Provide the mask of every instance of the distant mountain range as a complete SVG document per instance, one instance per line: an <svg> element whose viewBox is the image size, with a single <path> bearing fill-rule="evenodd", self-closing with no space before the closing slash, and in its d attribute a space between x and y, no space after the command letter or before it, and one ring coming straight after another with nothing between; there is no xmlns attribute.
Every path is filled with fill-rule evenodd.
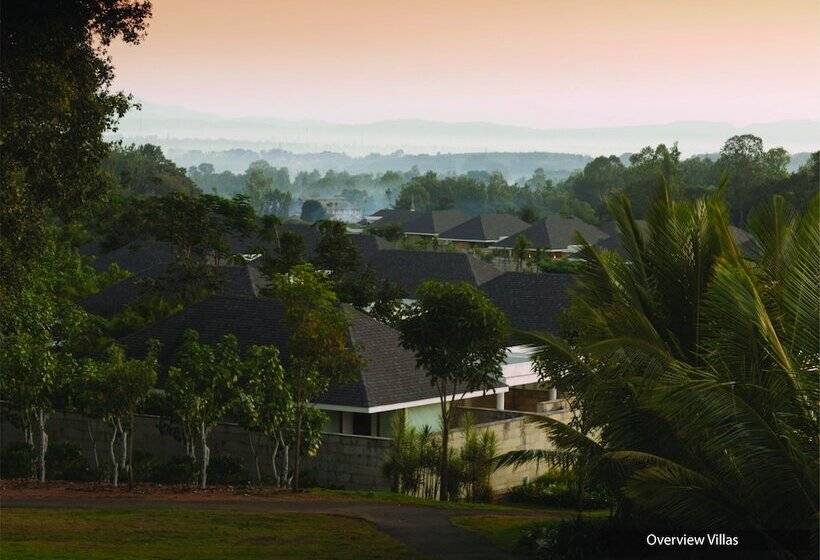
<svg viewBox="0 0 820 560"><path fill-rule="evenodd" d="M359 124L342 124L314 121L290 121L266 117L228 117L145 103L141 111L131 111L122 120L117 135L133 141L152 141L168 148L209 151L242 148L258 151L277 148L297 153L332 151L358 156L374 153L389 154L399 150L409 154L496 152L543 152L591 155L631 153L644 146L677 142L684 155L717 152L726 139L736 134L751 133L762 137L768 146L782 146L791 152L820 150L820 120L795 120L737 126L720 122L676 122L665 124L591 128L566 128L544 129L480 122L452 123L417 120L398 120Z"/></svg>

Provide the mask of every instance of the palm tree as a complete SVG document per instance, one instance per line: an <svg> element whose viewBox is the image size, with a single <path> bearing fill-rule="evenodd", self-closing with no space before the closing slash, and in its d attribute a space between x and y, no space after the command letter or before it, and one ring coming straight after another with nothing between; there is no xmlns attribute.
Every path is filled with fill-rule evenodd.
<svg viewBox="0 0 820 560"><path fill-rule="evenodd" d="M528 239L523 235L517 235L512 251L516 264L516 271L521 271L524 261L528 258L530 244Z"/></svg>
<svg viewBox="0 0 820 560"><path fill-rule="evenodd" d="M648 213L645 228L634 219L628 199L616 195L608 204L619 228L625 256L594 248L580 238L582 266L567 317L575 330L564 338L540 336L544 346L536 361L543 378L567 394L578 415L570 427L546 418L541 420L560 450L577 457L592 457L614 475L619 491L639 510L683 526L707 529L756 531L773 550L786 551L793 545L783 531L805 530L817 540L818 490L818 384L820 293L820 199L816 195L801 217L789 210L780 196L751 216L748 225L755 242L755 257L747 259L734 241L721 191L695 201L680 200L665 183ZM502 458L508 463L524 462L525 456Z"/></svg>

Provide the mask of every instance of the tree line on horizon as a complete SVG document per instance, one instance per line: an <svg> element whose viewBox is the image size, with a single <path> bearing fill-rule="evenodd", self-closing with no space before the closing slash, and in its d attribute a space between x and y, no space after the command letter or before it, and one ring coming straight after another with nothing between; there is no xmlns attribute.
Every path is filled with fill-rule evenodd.
<svg viewBox="0 0 820 560"><path fill-rule="evenodd" d="M682 159L676 145L648 146L626 157L599 156L565 179L554 181L540 168L530 176L511 183L499 172L473 171L457 175L443 175L414 169L403 173L392 171L378 174L325 171L300 172L292 178L287 167L274 167L264 160L252 162L245 173L218 172L207 162L184 170L165 157L158 145L116 146L102 166L123 189L138 194L159 194L170 191L192 192L196 189L230 198L238 194L246 196L257 213L287 218L296 199L304 201L333 196L341 197L366 213L386 207L423 211L457 209L469 214L500 212L514 213L529 223L550 213L574 216L590 223L599 223L606 218L605 200L610 193L623 192L630 197L636 215L643 217L660 176L677 186L686 197L693 198L715 189L722 179L728 181L725 194L733 223L742 227L749 211L779 193L798 209L803 208L817 186L820 152L815 152L794 172L788 172L790 156L783 148L765 149L762 139L752 135L739 135L727 140L716 157L698 156Z"/></svg>

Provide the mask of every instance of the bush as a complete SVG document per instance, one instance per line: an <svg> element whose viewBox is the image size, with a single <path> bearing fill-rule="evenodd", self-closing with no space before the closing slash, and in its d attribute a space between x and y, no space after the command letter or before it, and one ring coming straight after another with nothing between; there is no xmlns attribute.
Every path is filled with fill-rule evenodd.
<svg viewBox="0 0 820 560"><path fill-rule="evenodd" d="M26 478L35 476L35 454L33 449L25 443L16 443L8 446L0 454L0 477L5 478Z"/></svg>
<svg viewBox="0 0 820 560"><path fill-rule="evenodd" d="M508 499L512 502L534 504L545 506L567 508L577 508L579 505L577 501L577 490L574 479L570 476L551 473L547 473L526 484L512 488L508 494ZM581 509L593 509L604 508L609 505L606 493L600 488L594 487L586 490L581 505Z"/></svg>
<svg viewBox="0 0 820 560"><path fill-rule="evenodd" d="M562 259L546 259L542 260L538 263L538 267L541 272L566 273L574 273L579 271L581 262L564 258Z"/></svg>
<svg viewBox="0 0 820 560"><path fill-rule="evenodd" d="M142 466L135 460L136 469L135 474L142 480L165 484L188 484L193 483L198 472L198 465L194 460L186 456L175 456L164 462L155 461L147 454L148 456L142 459Z"/></svg>
<svg viewBox="0 0 820 560"><path fill-rule="evenodd" d="M81 481L90 481L98 479L97 472L89 466L82 451L76 444L69 442L51 443L47 448L46 457L46 474L49 479L58 480Z"/></svg>
<svg viewBox="0 0 820 560"><path fill-rule="evenodd" d="M539 525L525 532L519 540L519 547L530 553L533 557L554 560L580 560L604 558L609 557L612 551L610 544L612 533L612 529L608 520L581 520L573 519Z"/></svg>
<svg viewBox="0 0 820 560"><path fill-rule="evenodd" d="M216 484L247 484L249 480L248 474L244 464L238 457L231 455L220 455L211 459L208 469L208 482Z"/></svg>

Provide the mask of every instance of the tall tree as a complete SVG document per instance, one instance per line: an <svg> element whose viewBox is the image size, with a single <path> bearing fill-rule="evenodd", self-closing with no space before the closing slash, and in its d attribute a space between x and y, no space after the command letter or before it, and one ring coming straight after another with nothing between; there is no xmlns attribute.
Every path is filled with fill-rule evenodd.
<svg viewBox="0 0 820 560"><path fill-rule="evenodd" d="M106 50L116 38L134 45L143 38L151 12L151 2L138 0L45 0L34 2L14 1L2 3L3 30L0 46L3 55L0 59L0 91L4 107L0 115L0 179L4 186L0 193L0 267L5 273L0 288L0 300L8 301L26 285L28 272L45 242L47 217L53 215L68 221L102 197L108 184L99 170L99 164L108 153L109 144L103 137L104 132L111 129L131 105L130 96L110 90L115 72Z"/></svg>
<svg viewBox="0 0 820 560"><path fill-rule="evenodd" d="M449 284L436 281L426 281L418 290L417 301L410 306L400 324L401 345L416 354L417 367L423 368L439 395L441 419L440 498L448 501L449 434L452 423L453 403L474 390L493 390L501 378L501 367L506 357L506 344L509 328L505 315L493 305L486 296L468 284Z"/></svg>
<svg viewBox="0 0 820 560"><path fill-rule="evenodd" d="M226 335L215 347L200 342L198 333L189 329L184 334L184 341L178 352L173 366L169 368L167 386L166 390L173 407L184 424L198 434L200 450L200 487L204 489L207 485L207 474L210 457L208 439L213 428L223 418L227 411L238 404L241 396L239 378L241 371L241 359L237 340L233 335Z"/></svg>
<svg viewBox="0 0 820 560"><path fill-rule="evenodd" d="M296 408L296 420L293 488L299 489L305 420L311 413L311 402L328 388L332 382L353 380L359 373L361 359L351 344L348 334L348 320L327 280L322 274L315 271L310 264L294 266L289 273L275 276L269 292L284 304L286 320L290 330L288 365L288 377Z"/></svg>

